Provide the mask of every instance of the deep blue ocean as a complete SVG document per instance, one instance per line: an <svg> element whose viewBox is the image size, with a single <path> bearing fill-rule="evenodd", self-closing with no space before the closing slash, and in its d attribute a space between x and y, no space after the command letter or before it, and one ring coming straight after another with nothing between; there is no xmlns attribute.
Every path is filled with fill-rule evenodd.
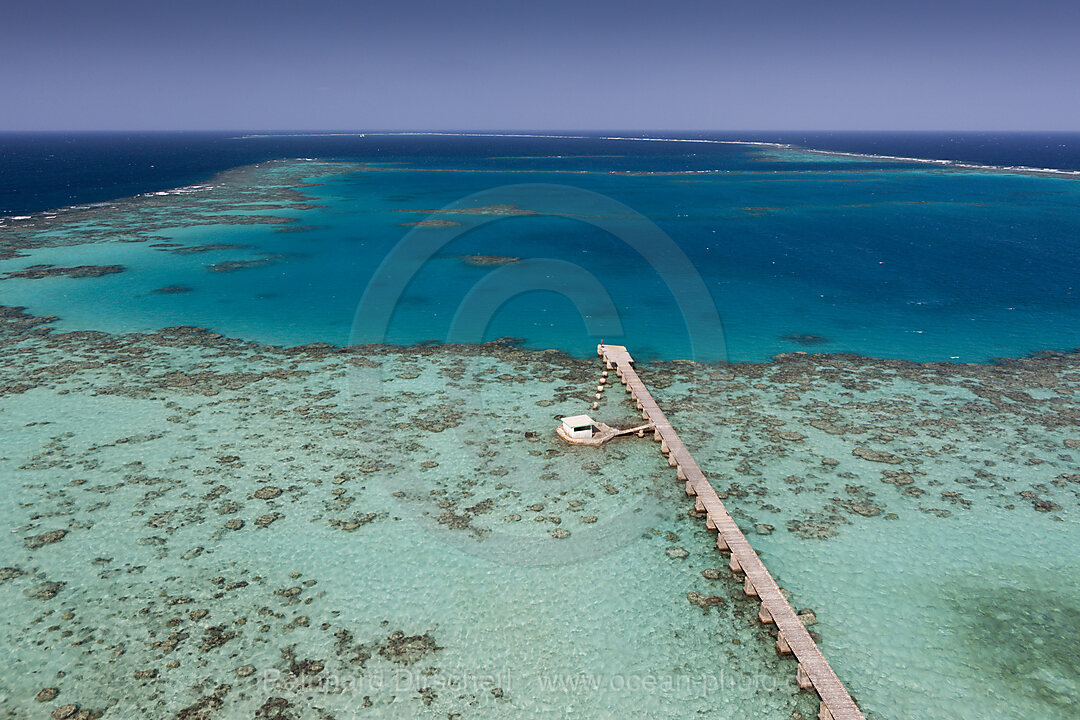
<svg viewBox="0 0 1080 720"><path fill-rule="evenodd" d="M239 140L253 132L216 132L142 133L122 132L72 133L0 133L0 216L40 211L75 204L97 202L196 183L230 167L277 158L312 157L367 161L412 156L461 160L493 150L523 154L609 154L610 143L600 140L560 140L549 138L382 136L374 144L371 137L338 134L298 135L268 131L256 133L262 137ZM816 132L730 132L716 133L611 131L584 134L599 137L611 136L743 140L792 144L807 148L876 155L949 160L985 165L1080 170L1080 133ZM640 169L687 169L710 166L707 152L688 159L686 146L672 143L639 143L627 164ZM581 135L574 131L542 131L552 135Z"/></svg>
<svg viewBox="0 0 1080 720"><path fill-rule="evenodd" d="M282 234L264 225L185 227L182 213L200 211L198 196L177 196L164 207L177 228L156 234L174 243L233 246L206 253L168 254L155 243L111 243L46 250L2 263L4 272L32 264L120 263L127 271L106 277L9 280L0 283L0 303L58 316L70 327L139 332L177 324L201 325L234 335L281 344L383 342L399 344L520 338L526 346L587 354L599 338L627 343L639 357L762 360L784 351L844 352L927 361L975 362L1080 346L1080 179L1076 175L1001 170L1018 167L1080 172L1080 134L788 133L675 133L673 141L642 141L641 133L615 132L583 136L419 134L309 135L235 133L0 135L0 216L9 216L5 231L18 232L15 216L203 183L225 170L268 160L302 158L360 163L302 190L319 206L289 213L301 230ZM446 214L445 207L509 206L510 214ZM476 256L514 258L518 262L480 266L461 259ZM221 196L215 211L256 212ZM244 176L244 184L271 183L260 171ZM223 261L243 270L220 273Z"/></svg>

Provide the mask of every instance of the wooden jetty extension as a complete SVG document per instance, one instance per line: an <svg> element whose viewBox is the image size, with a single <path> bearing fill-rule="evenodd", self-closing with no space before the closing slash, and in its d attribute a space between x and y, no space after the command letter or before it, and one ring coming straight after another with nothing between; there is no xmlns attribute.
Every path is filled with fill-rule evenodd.
<svg viewBox="0 0 1080 720"><path fill-rule="evenodd" d="M654 440L660 442L662 452L667 455L670 466L677 468L677 479L684 482L687 495L696 497L695 509L707 513L707 527L717 532L717 549L730 553L730 569L734 573L745 577L744 593L760 600L761 606L758 618L762 623L775 624L778 631L775 650L782 655L793 654L798 663L796 678L800 689L815 690L820 698L819 720L865 720L863 715L782 593L779 587L731 516L634 369L634 361L624 346L600 344L597 349L607 369L614 370L646 420L653 426Z"/></svg>
<svg viewBox="0 0 1080 720"><path fill-rule="evenodd" d="M565 425L560 425L556 431L565 442L572 444L599 446L614 438L634 434L644 438L645 432L655 429L651 422L636 427L625 429L614 428L603 423L595 423L596 432L591 438L585 439L571 437L566 433Z"/></svg>

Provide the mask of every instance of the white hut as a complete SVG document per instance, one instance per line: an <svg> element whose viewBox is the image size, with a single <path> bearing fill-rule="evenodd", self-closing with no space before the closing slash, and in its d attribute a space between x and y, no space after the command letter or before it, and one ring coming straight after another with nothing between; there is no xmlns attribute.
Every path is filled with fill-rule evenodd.
<svg viewBox="0 0 1080 720"><path fill-rule="evenodd" d="M570 439L592 439L597 429L595 421L590 417L586 415L577 415L579 416L564 417L562 420L562 428L563 434Z"/></svg>

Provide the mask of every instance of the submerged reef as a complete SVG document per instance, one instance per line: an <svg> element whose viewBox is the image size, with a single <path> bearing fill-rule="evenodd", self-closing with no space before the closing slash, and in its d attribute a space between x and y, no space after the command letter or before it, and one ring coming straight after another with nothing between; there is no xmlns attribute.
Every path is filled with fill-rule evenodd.
<svg viewBox="0 0 1080 720"><path fill-rule="evenodd" d="M114 265L98 266L86 265L71 267L59 267L43 264L30 266L18 271L9 271L4 273L4 279L30 279L34 280L49 277L59 277L63 276L75 278L88 278L123 272L126 268L121 265Z"/></svg>
<svg viewBox="0 0 1080 720"><path fill-rule="evenodd" d="M769 363L735 364L683 378L683 391L667 400L673 424L697 429L688 433L695 445L716 448L698 461L718 474L713 483L722 498L737 505L748 523L759 517L782 521L789 531L806 538L828 538L859 516L892 518L912 510L945 518L987 502L1009 511L1032 511L1052 515L1080 499L1080 478L1071 469L1080 459L1074 452L1080 432L1080 353L1046 352L1026 358L985 364L921 363L837 354L782 353ZM786 490L800 499L773 500L761 483L771 467L780 465L803 469L783 479ZM662 364L649 376L678 382L674 364ZM719 432L738 441L726 450L709 441ZM709 413L723 399L735 408L723 418Z"/></svg>
<svg viewBox="0 0 1080 720"><path fill-rule="evenodd" d="M828 338L817 334L799 333L785 334L780 339L785 342L795 343L804 346L814 346L827 344L833 342Z"/></svg>
<svg viewBox="0 0 1080 720"><path fill-rule="evenodd" d="M271 161L224 171L202 185L120 199L107 203L76 206L35 214L15 223L0 224L0 260L22 257L39 248L115 242L148 243L156 250L184 255L225 250L240 250L248 246L231 243L218 243L186 245L169 241L162 233L180 227L186 228L237 225L281 225L279 229L304 230L310 227L297 224L291 213L318 207L302 189L317 184L308 180L347 174L362 166L355 163L293 161ZM61 274L76 277L95 277L106 272L120 272L125 268L116 266L61 268L35 266L13 276L35 278ZM183 195L183 202L177 202L177 195Z"/></svg>
<svg viewBox="0 0 1080 720"><path fill-rule="evenodd" d="M464 263L468 265L479 266L496 266L516 263L520 261L520 257L514 257L491 255L466 255L461 258Z"/></svg>
<svg viewBox="0 0 1080 720"><path fill-rule="evenodd" d="M568 447L551 432L559 417L590 407L600 366L553 351L529 351L509 342L454 346L270 346L187 326L131 335L55 330L54 319L0 308L4 451L0 471L9 489L0 596L9 610L0 631L13 670L0 687L18 717L36 706L70 717L326 717L366 706L378 717L402 701L416 708L497 717L530 711L543 693L520 678L465 692L439 678L480 671L492 649L471 644L490 633L522 633L520 607L548 613L570 592L576 610L559 616L569 629L589 625L582 609L620 601L588 602L634 579L633 611L617 614L630 627L644 611L642 631L669 628L642 663L687 656L785 679L783 683L730 696L732 703L810 716L809 701L792 688L793 670L772 654L768 629L750 621L757 609L717 566L710 536L651 441L624 440L599 449ZM642 363L638 369L765 560L842 540L845 534L913 518L944 524L964 514L1011 513L1022 524L1065 521L1080 500L1080 354L1054 352L984 365L906 362L836 354L783 353L767 363L707 364L685 361ZM801 602L802 616L820 638L844 638L844 609ZM609 395L593 416L616 424L634 421L621 397ZM1065 697L1055 679L1027 699L1059 710ZM645 565L596 579L621 551ZM397 672L411 673L406 692L374 681ZM503 593L515 611L503 618L469 615L475 606L497 615ZM1002 632L996 623L978 621L966 631L978 638ZM556 652L567 640L550 638L522 652ZM829 655L842 674L856 673L840 651ZM704 709L718 696L678 699ZM872 709L874 693L862 691L859 700ZM809 590L788 584L796 602ZM446 604L440 592L467 598Z"/></svg>
<svg viewBox="0 0 1080 720"><path fill-rule="evenodd" d="M416 209L400 209L395 212L422 214L478 215L483 216L513 216L536 215L535 211L508 204L491 205L474 207L459 207Z"/></svg>
<svg viewBox="0 0 1080 720"><path fill-rule="evenodd" d="M410 227L433 228L441 228L459 226L461 223L454 221L442 219L428 219L428 220L400 223L401 226Z"/></svg>
<svg viewBox="0 0 1080 720"><path fill-rule="evenodd" d="M216 273L231 272L273 264L281 261L288 256L281 254L262 254L262 256L256 258L245 260L231 260L208 264L206 267L207 271Z"/></svg>

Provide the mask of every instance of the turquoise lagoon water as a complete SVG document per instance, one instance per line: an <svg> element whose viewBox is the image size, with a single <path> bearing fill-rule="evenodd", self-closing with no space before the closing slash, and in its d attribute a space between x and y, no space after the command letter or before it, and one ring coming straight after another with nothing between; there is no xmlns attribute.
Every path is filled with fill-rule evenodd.
<svg viewBox="0 0 1080 720"><path fill-rule="evenodd" d="M41 276L0 280L3 313L0 481L4 482L0 638L8 668L0 681L0 718L34 717L68 702L106 717L812 717L816 709L735 581L706 572L727 565L653 443L633 439L595 449L565 447L552 433L557 417L588 410L599 374L594 331L630 344L648 384L797 608L813 608L822 649L869 718L1068 718L1080 695L1076 635L1080 580L1067 551L1077 546L1078 359L1064 352L998 365L963 363L1075 345L1076 182L1047 176L967 172L754 147L718 146L693 174L628 157L441 157L375 165L296 160L235 169L194 190L4 221L3 274L48 264ZM689 266L626 252L626 242L663 243L637 212L651 220L689 259ZM635 417L622 393L609 391L594 416L617 425ZM719 309L719 325L697 301L695 273ZM521 339L519 344L443 346L423 341ZM475 322L455 314L462 305L495 311Z"/></svg>

